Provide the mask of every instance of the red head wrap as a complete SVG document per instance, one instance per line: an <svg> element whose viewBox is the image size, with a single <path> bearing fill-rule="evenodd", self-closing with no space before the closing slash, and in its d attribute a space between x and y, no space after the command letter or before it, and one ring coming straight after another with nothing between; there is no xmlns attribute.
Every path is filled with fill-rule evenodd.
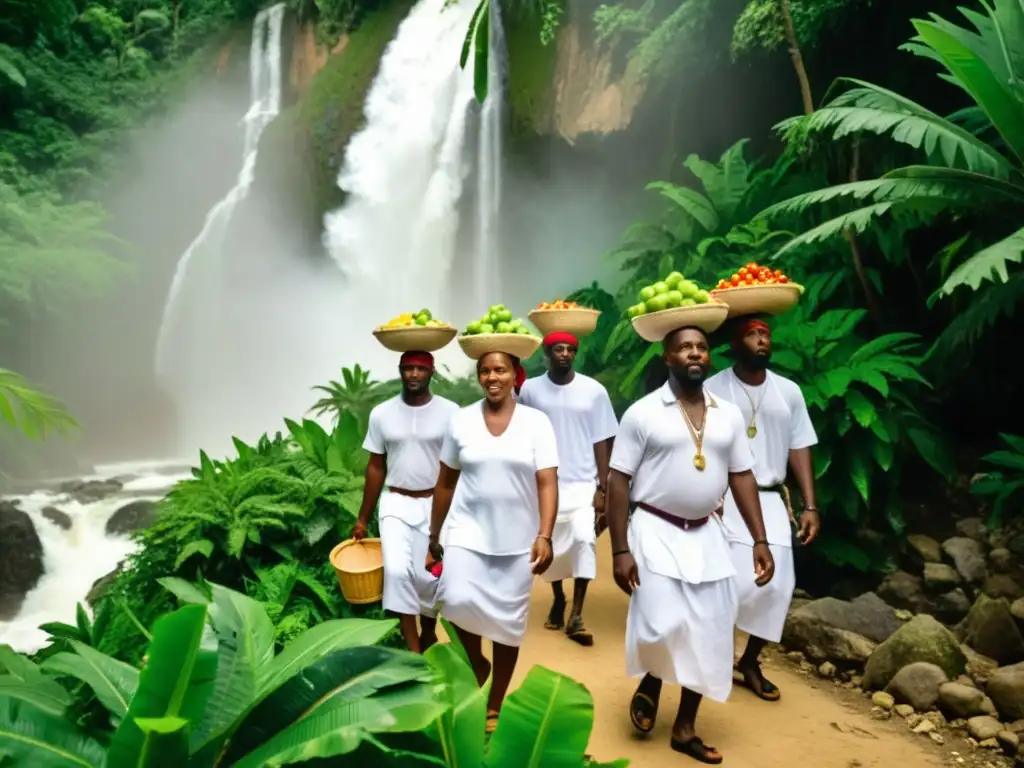
<svg viewBox="0 0 1024 768"><path fill-rule="evenodd" d="M768 325L764 320L754 317L741 319L737 322L734 329L734 333L732 341L733 345L739 345L750 331L757 329L761 329L770 335L770 329Z"/></svg>
<svg viewBox="0 0 1024 768"><path fill-rule="evenodd" d="M578 339L573 334L563 331L555 331L546 335L543 340L543 346L548 347L552 347L561 344L567 344L571 346L575 349L578 349L579 345Z"/></svg>
<svg viewBox="0 0 1024 768"><path fill-rule="evenodd" d="M409 366L416 366L425 368L433 373L434 367L434 359L431 353L419 351L408 351L402 354L399 363L400 367Z"/></svg>

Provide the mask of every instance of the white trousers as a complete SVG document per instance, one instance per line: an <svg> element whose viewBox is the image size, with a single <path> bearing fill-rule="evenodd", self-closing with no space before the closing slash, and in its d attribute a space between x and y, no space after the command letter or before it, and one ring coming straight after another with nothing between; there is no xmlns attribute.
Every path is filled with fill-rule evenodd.
<svg viewBox="0 0 1024 768"><path fill-rule="evenodd" d="M795 572L792 548L775 544L768 545L775 563L775 572L771 581L763 587L756 586L753 568L753 547L744 543L733 541L730 545L733 562L737 572L735 579L738 602L736 625L739 629L755 637L774 643L780 642L795 587Z"/></svg>
<svg viewBox="0 0 1024 768"><path fill-rule="evenodd" d="M483 554L457 546L447 546L445 550L444 565L437 596L440 614L460 629L506 646L519 647L526 631L533 574L529 554L495 556Z"/></svg>
<svg viewBox="0 0 1024 768"><path fill-rule="evenodd" d="M383 608L394 613L409 615L436 616L435 599L438 582L425 568L429 537L397 517L389 516L380 518L380 527L384 572Z"/></svg>
<svg viewBox="0 0 1024 768"><path fill-rule="evenodd" d="M726 701L731 691L734 647L733 627L736 619L737 598L734 577L694 584L656 574L638 565L639 584L630 600L626 631L627 674L634 677L652 674L667 684L681 686L719 702Z"/></svg>
<svg viewBox="0 0 1024 768"><path fill-rule="evenodd" d="M555 525L552 537L553 561L542 577L549 582L560 581L569 578L593 580L596 576L597 567L595 523L595 513L592 503L562 514Z"/></svg>

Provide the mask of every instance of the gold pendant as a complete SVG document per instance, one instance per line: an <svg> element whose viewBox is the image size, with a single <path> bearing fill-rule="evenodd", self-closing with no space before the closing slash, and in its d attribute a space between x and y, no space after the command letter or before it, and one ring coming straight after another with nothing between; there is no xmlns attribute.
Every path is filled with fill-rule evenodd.
<svg viewBox="0 0 1024 768"><path fill-rule="evenodd" d="M693 463L694 467L699 471L703 471L706 467L706 461L705 457L701 454L694 455Z"/></svg>
<svg viewBox="0 0 1024 768"><path fill-rule="evenodd" d="M747 433L748 438L753 439L757 433L757 429L756 425L752 424L747 428L746 434Z"/></svg>

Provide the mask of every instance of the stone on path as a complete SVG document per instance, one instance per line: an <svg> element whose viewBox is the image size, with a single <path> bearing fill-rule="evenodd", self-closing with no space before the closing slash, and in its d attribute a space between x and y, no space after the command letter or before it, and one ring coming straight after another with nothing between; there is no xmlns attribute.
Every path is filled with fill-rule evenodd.
<svg viewBox="0 0 1024 768"><path fill-rule="evenodd" d="M954 678L965 670L966 658L953 633L929 615L918 615L903 626L874 650L867 661L862 682L863 688L871 690L884 688L904 666L917 662L929 662L942 669L948 679Z"/></svg>
<svg viewBox="0 0 1024 768"><path fill-rule="evenodd" d="M979 584L984 581L988 574L984 547L976 540L964 537L955 537L945 541L941 546L943 551L952 561L960 575L968 582Z"/></svg>
<svg viewBox="0 0 1024 768"><path fill-rule="evenodd" d="M939 687L949 681L945 671L934 664L927 662L916 662L904 666L895 674L884 690L891 694L897 702L910 705L918 712L928 711L934 706L938 698Z"/></svg>
<svg viewBox="0 0 1024 768"><path fill-rule="evenodd" d="M989 552L988 559L992 569L998 573L1008 573L1014 568L1014 558L1012 553L1006 548L1000 547Z"/></svg>
<svg viewBox="0 0 1024 768"><path fill-rule="evenodd" d="M960 575L955 568L944 563L926 563L924 567L924 580L926 587L936 592L943 593L955 588L960 584L962 580Z"/></svg>
<svg viewBox="0 0 1024 768"><path fill-rule="evenodd" d="M997 669L990 678L986 687L986 692L993 702L1001 715L1006 718L1012 720L1024 719L1024 663L1018 663Z"/></svg>
<svg viewBox="0 0 1024 768"><path fill-rule="evenodd" d="M1004 598L994 599L982 594L978 598L965 619L957 628L957 634L965 643L978 652L993 659L1001 664L1011 664L1024 660L1024 640L1010 611L1010 603Z"/></svg>
<svg viewBox="0 0 1024 768"><path fill-rule="evenodd" d="M942 560L942 553L940 545L935 539L923 534L911 534L906 537L906 541L912 551L912 558L921 563L940 563Z"/></svg>
<svg viewBox="0 0 1024 768"><path fill-rule="evenodd" d="M976 740L980 742L990 739L994 739L998 733L1003 730L1003 726L996 718L985 715L980 715L968 719L966 725L969 735Z"/></svg>
<svg viewBox="0 0 1024 768"><path fill-rule="evenodd" d="M992 598L1005 598L1011 601L1021 597L1022 591L1020 586L1010 575L998 573L1000 574L993 574L987 577L982 587L982 592Z"/></svg>
<svg viewBox="0 0 1024 768"><path fill-rule="evenodd" d="M983 706L986 696L982 691L974 687L955 682L948 682L941 685L938 690L938 698L937 702L940 710L950 719L967 719L979 715L990 714Z"/></svg>

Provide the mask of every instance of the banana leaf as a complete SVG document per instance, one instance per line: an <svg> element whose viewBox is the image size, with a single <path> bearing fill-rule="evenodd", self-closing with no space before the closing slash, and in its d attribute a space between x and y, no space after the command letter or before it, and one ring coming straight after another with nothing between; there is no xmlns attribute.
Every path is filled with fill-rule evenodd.
<svg viewBox="0 0 1024 768"><path fill-rule="evenodd" d="M75 652L60 652L50 658L42 665L42 669L49 673L71 677L81 681L91 688L102 705L117 718L123 718L128 710L129 703L138 686L139 672L136 668L100 652L77 640L67 640Z"/></svg>
<svg viewBox="0 0 1024 768"><path fill-rule="evenodd" d="M39 708L26 701L0 694L0 764L38 768L101 768L104 764L104 748L68 720Z"/></svg>

